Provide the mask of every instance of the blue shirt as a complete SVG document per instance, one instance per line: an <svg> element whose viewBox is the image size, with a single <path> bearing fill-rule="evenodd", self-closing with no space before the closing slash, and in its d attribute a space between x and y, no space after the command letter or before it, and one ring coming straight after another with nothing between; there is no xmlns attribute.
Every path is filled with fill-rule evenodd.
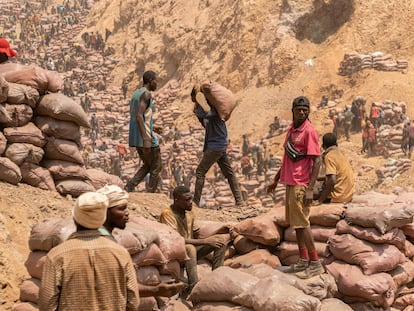
<svg viewBox="0 0 414 311"><path fill-rule="evenodd" d="M225 122L218 116L217 112L213 106L209 112L205 112L199 105L197 108L197 116L200 122L205 129L205 136L203 152L208 149L215 151L225 151L227 147L228 143L228 135L227 128Z"/></svg>
<svg viewBox="0 0 414 311"><path fill-rule="evenodd" d="M148 91L144 86L134 92L130 102L130 115L129 138L129 147L143 147L143 138L140 132L138 124L136 117L138 113L140 103L140 99L143 94ZM144 114L144 129L148 136L151 137L151 147L158 147L159 143L153 131L153 116L152 118L153 110L153 102L151 96L150 102Z"/></svg>

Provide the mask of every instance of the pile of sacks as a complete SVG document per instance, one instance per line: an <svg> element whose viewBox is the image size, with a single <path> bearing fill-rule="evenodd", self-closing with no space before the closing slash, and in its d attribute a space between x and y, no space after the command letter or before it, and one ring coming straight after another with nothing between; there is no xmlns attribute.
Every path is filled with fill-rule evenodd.
<svg viewBox="0 0 414 311"><path fill-rule="evenodd" d="M392 55L388 54L385 55L381 52L377 52L370 54L360 54L356 52L351 52L349 53L345 53L344 58L341 62L338 70L338 74L341 75L346 76L365 69L373 69L381 71L396 71L405 72L408 67L408 60L393 60Z"/></svg>
<svg viewBox="0 0 414 311"><path fill-rule="evenodd" d="M75 197L86 191L94 191L97 186L101 186L100 180L104 179L106 183L123 184L112 176L104 176L100 173L94 185L95 177L88 176L80 151L81 145L80 127L89 127L89 122L82 108L70 98L58 92L62 86L62 81L56 72L45 70L39 67L7 63L0 65L0 125L2 129L0 135L0 180L15 184L23 182L33 186L52 191L56 190L63 195L69 194Z"/></svg>
<svg viewBox="0 0 414 311"><path fill-rule="evenodd" d="M181 289L182 283L178 282L180 275L180 264L187 259L183 238L175 231L166 225L140 217L131 217L125 230L114 229L113 234L116 241L127 249L130 254L135 265L138 283L148 286L157 286L162 282L170 284L176 284ZM29 247L31 251L25 263L26 268L31 278L24 281L20 287L20 302L13 307L14 311L38 310L39 291L45 259L49 250L66 240L70 235L76 231L76 227L72 219L50 219L33 227L29 239ZM141 297L139 311L146 311L159 310L157 304L161 304L162 298L158 297ZM168 306L168 300L163 303Z"/></svg>
<svg viewBox="0 0 414 311"><path fill-rule="evenodd" d="M398 159L394 159L390 158L381 168L376 169L376 174L378 179L378 183L382 183L387 180L391 179L392 180L396 178L411 168L411 160L409 159L404 159L402 158Z"/></svg>
<svg viewBox="0 0 414 311"><path fill-rule="evenodd" d="M194 305L192 310L205 311L252 310L256 311L279 310L408 310L414 303L411 287L414 277L414 244L414 222L414 192L387 195L374 192L369 192L355 197L352 204L345 206L341 204L329 204L312 207L310 221L317 251L328 272L304 281L293 275L283 274L273 268L294 263L299 259L294 230L287 227L282 206L278 206L259 216L236 223L225 223L210 221L200 221L200 237L207 237L219 233L228 244L224 266L211 272L211 256L199 261L198 272L200 280L187 298ZM182 274L182 265L186 258L183 239L167 226L141 217L132 217L125 230L114 230L115 239L129 251L137 267L137 276L140 283L154 286L160 282L176 282ZM53 220L33 227L29 243L31 250L26 266L32 278L23 283L21 289L21 304L36 303L36 294L40 283L42 260L49 249L65 240L75 228L68 220ZM152 297L144 300L146 307L142 306L139 310L156 310L161 307L160 299Z"/></svg>

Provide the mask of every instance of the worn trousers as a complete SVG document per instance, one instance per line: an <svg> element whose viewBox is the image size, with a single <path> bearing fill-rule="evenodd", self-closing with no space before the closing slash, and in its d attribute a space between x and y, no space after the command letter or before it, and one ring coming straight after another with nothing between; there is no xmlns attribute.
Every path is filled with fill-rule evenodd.
<svg viewBox="0 0 414 311"><path fill-rule="evenodd" d="M221 266L223 267L226 248L226 245L220 248L216 248L206 245L195 246L191 244L186 244L185 246L187 255L190 259L185 262L188 280L188 284L191 288L198 282L197 263L197 259L202 258L212 252L213 252L213 256L212 267L213 270Z"/></svg>
<svg viewBox="0 0 414 311"><path fill-rule="evenodd" d="M162 167L162 163L161 156L160 147L151 147L151 151L148 155L144 155L143 148L141 147L136 147L139 156L142 162L142 165L136 173L128 182L126 186L126 189L128 192L133 191L136 186L145 178L148 173L150 174L149 179L149 186L148 192L156 192L158 185L160 181L160 175Z"/></svg>
<svg viewBox="0 0 414 311"><path fill-rule="evenodd" d="M205 176L208 171L214 163L218 164L223 174L228 181L232 192L236 202L236 204L242 204L243 200L238 180L231 166L229 158L226 151L216 151L208 149L204 151L203 156L196 170L196 178L194 194L193 200L198 206L200 201L205 181Z"/></svg>

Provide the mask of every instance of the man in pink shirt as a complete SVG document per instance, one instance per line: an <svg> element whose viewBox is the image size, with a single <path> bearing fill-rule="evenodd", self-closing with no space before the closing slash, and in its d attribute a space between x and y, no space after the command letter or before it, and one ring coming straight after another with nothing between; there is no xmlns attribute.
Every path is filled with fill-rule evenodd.
<svg viewBox="0 0 414 311"><path fill-rule="evenodd" d="M268 194L274 191L279 181L286 185L286 212L285 210L286 220L294 230L295 228L300 257L297 263L289 267L285 272L295 272L298 277L307 278L323 273L324 269L319 260L315 247L312 233L310 229L309 214L310 210L309 207L313 199L313 188L319 172L321 161L320 154L320 150L317 132L308 119L310 108L309 100L303 96L295 98L292 105L293 121L288 129L284 144L285 151L284 153L281 167L275 176L273 183L268 186L267 190Z"/></svg>

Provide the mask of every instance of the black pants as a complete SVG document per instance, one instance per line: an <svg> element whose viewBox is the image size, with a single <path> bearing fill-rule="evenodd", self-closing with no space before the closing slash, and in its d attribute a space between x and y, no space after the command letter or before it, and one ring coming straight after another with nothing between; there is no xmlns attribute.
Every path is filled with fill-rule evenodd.
<svg viewBox="0 0 414 311"><path fill-rule="evenodd" d="M162 166L160 147L152 147L150 153L145 156L142 147L136 147L139 156L142 162L142 165L136 173L128 182L125 189L129 192L133 191L136 186L142 181L148 173L150 174L149 181L149 187L148 192L156 192L158 185L160 181L160 174Z"/></svg>
<svg viewBox="0 0 414 311"><path fill-rule="evenodd" d="M205 175L214 163L218 164L223 174L228 181L235 200L238 205L243 203L243 200L238 181L236 176L232 168L226 151L215 151L206 149L203 154L203 157L198 166L196 170L196 180L193 200L198 206L200 201L203 187L204 187Z"/></svg>

